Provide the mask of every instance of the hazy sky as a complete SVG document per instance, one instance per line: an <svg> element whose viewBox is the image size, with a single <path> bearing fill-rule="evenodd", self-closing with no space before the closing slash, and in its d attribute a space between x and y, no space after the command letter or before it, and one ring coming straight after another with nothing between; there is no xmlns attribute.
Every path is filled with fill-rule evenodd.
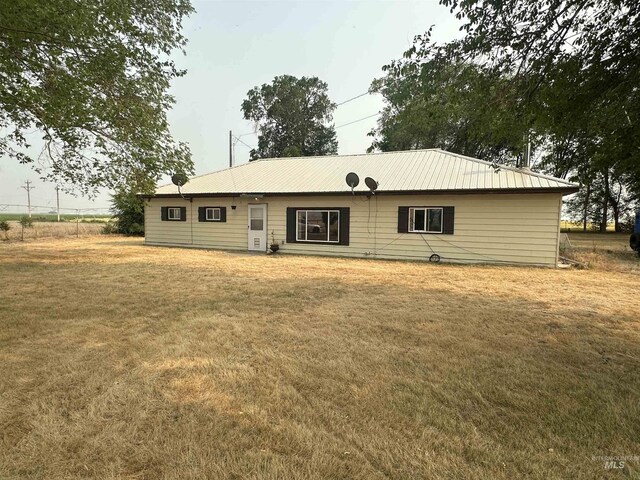
<svg viewBox="0 0 640 480"><path fill-rule="evenodd" d="M302 1L194 1L196 12L185 22L184 32L189 41L185 56L175 55L178 66L188 70L187 76L174 81L172 91L177 103L168 115L174 137L190 144L197 175L221 169L228 165L228 131L241 135L251 132L254 127L242 118L240 106L248 90L257 85L270 82L275 75L316 76L328 83L330 99L338 103L367 91L372 80L382 75L381 66L398 57L411 45L413 37L434 25L434 38L443 42L459 36L457 19L434 0ZM19 187L28 179L33 181L32 204L55 207L55 185L40 181L34 171L3 157L0 161L0 210L3 204L26 204L26 191ZM372 139L366 135L376 124L376 117L337 129L340 154L365 152ZM383 106L382 97L367 95L337 108L334 117L336 127L378 112ZM109 207L107 191L94 200L61 194L61 206L71 208ZM235 164L247 163L249 148L239 143L235 146ZM245 135L240 139L252 147L258 143L255 135Z"/></svg>

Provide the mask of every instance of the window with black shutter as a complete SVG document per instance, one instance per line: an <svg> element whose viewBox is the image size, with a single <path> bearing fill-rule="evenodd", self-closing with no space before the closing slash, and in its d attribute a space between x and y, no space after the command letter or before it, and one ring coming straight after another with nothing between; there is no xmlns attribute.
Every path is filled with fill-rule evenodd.
<svg viewBox="0 0 640 480"><path fill-rule="evenodd" d="M186 207L178 207L168 206L166 207L161 207L161 221L186 221Z"/></svg>
<svg viewBox="0 0 640 480"><path fill-rule="evenodd" d="M402 206L398 208L398 233L438 234L454 234L454 219L455 207L445 206Z"/></svg>
<svg viewBox="0 0 640 480"><path fill-rule="evenodd" d="M289 207L287 210L287 243L313 243L347 245L349 244L349 217L350 209L341 207L315 208Z"/></svg>
<svg viewBox="0 0 640 480"><path fill-rule="evenodd" d="M198 218L199 222L226 222L226 207L214 206L207 206L203 207L198 207Z"/></svg>

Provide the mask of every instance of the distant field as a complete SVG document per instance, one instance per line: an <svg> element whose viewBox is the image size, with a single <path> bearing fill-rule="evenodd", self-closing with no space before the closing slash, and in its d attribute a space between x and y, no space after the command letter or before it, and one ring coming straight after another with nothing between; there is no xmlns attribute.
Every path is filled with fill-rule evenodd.
<svg viewBox="0 0 640 480"><path fill-rule="evenodd" d="M74 214L61 214L61 221L71 221L75 222L77 217L79 217L81 222L107 222L111 217L111 215L94 215L82 214L78 216ZM41 214L32 214L32 220L35 222L57 222L57 214ZM7 221L18 221L27 214L21 213L0 213L0 221L6 220Z"/></svg>
<svg viewBox="0 0 640 480"><path fill-rule="evenodd" d="M582 231L583 226L582 222L575 222L563 220L561 222L561 229L564 231L569 231L573 232L578 231ZM599 230L599 226L592 223L588 223L587 227L588 231L591 231L595 232ZM611 232L615 231L615 227L614 223L607 224L607 231Z"/></svg>
<svg viewBox="0 0 640 480"><path fill-rule="evenodd" d="M97 235L101 233L105 223L104 221L97 221L93 222L81 221L77 223L75 221L56 222L34 221L32 228L24 228L24 236L25 240L50 237L86 236L91 235ZM17 241L21 240L22 231L20 223L14 220L9 220L10 229L6 236L4 232L0 232L0 243L7 240L12 241Z"/></svg>
<svg viewBox="0 0 640 480"><path fill-rule="evenodd" d="M606 249L618 251L630 251L628 242L630 235L629 233L612 233L614 232L600 233L596 232L590 233L580 233L570 232L569 236L572 246L583 249L590 249L601 250Z"/></svg>
<svg viewBox="0 0 640 480"><path fill-rule="evenodd" d="M0 278L10 279L0 291L0 479L43 479L362 479L638 479L640 474L640 302L637 297L638 261L618 236L606 237L609 247L575 246L571 253L590 257L590 268L553 269L247 254L143 246L140 239L106 236L77 239L0 242ZM621 470L606 470L604 456L630 456ZM617 246L614 265L605 250ZM577 246L583 239L569 236Z"/></svg>

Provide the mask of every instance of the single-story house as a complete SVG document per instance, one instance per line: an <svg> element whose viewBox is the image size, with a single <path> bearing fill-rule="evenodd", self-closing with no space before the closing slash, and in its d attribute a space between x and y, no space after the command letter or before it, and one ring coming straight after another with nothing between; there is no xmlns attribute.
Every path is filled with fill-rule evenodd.
<svg viewBox="0 0 640 480"><path fill-rule="evenodd" d="M273 242L279 244L279 253L459 262L503 263L557 266L562 196L578 191L577 186L564 180L536 173L528 169L503 166L437 149L372 154L263 159L190 179L181 189L172 184L159 187L145 202L145 244L156 245L267 252ZM356 187L353 174L348 185L345 177L352 172L360 178Z"/></svg>

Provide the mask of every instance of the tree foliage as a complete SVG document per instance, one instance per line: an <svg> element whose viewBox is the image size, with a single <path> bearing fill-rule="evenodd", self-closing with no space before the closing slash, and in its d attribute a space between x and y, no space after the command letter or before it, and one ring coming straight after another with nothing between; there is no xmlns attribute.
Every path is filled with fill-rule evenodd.
<svg viewBox="0 0 640 480"><path fill-rule="evenodd" d="M133 171L141 171L155 180L164 174L180 170L192 171L189 147L174 140L170 134L166 114L175 100L167 93L171 79L185 74L168 58L172 51L183 48L187 40L180 34L182 19L193 11L189 0L125 0L117 2L86 2L75 0L0 0L1 19L0 25L0 126L8 133L0 139L0 153L32 166L45 177L73 184L82 191L91 193L97 187L120 188ZM42 148L40 155L31 154L30 144ZM39 138L31 133L35 128L40 132Z"/></svg>
<svg viewBox="0 0 640 480"><path fill-rule="evenodd" d="M425 148L440 148L469 156L506 161L512 161L519 156L522 150L524 128L511 108L516 94L512 82L495 71L477 64L460 61L434 46L430 41L428 34L416 37L414 46L399 60L395 60L382 68L387 75L372 82L371 90L383 94L386 103L379 121L379 128L369 134L375 138L369 151L377 149L385 151Z"/></svg>
<svg viewBox="0 0 640 480"><path fill-rule="evenodd" d="M136 192L129 189L121 189L112 195L112 204L111 211L114 217L115 221L113 229L109 228L109 232L130 235L144 235L144 201Z"/></svg>
<svg viewBox="0 0 640 480"><path fill-rule="evenodd" d="M418 37L402 58L385 67L386 76L372 85L385 95L387 105L375 134L374 148L394 148L399 144L409 148L438 146L462 153L502 161L515 162L527 138L532 144L538 167L549 173L580 183L584 190L572 201L583 219L598 217L603 230L611 215L619 228L622 218L640 196L640 55L640 4L634 0L455 0L441 0L463 23L464 39L437 46L430 40L430 31Z"/></svg>
<svg viewBox="0 0 640 480"><path fill-rule="evenodd" d="M24 230L28 228L32 228L33 226L33 219L26 215L24 215L20 218L19 223L21 226L21 240L24 241Z"/></svg>
<svg viewBox="0 0 640 480"><path fill-rule="evenodd" d="M256 123L258 130L258 148L251 151L251 159L290 156L328 155L337 153L337 141L334 126L328 124L332 119L332 115L336 105L330 101L327 91L328 85L315 77L306 77L298 78L288 75L283 75L274 78L271 84L264 84L260 87L255 87L248 92L247 97L242 104L243 117Z"/></svg>
<svg viewBox="0 0 640 480"><path fill-rule="evenodd" d="M0 221L0 231L4 232L5 236L5 240L8 240L8 233L11 228L11 226L8 222L3 220L4 221Z"/></svg>
<svg viewBox="0 0 640 480"><path fill-rule="evenodd" d="M113 216L113 221L108 224L104 229L104 233L117 233L127 235L144 235L144 199L140 197L140 193L153 193L155 188L155 181L138 171L133 173L128 180L127 185L118 189L111 196L111 212Z"/></svg>

